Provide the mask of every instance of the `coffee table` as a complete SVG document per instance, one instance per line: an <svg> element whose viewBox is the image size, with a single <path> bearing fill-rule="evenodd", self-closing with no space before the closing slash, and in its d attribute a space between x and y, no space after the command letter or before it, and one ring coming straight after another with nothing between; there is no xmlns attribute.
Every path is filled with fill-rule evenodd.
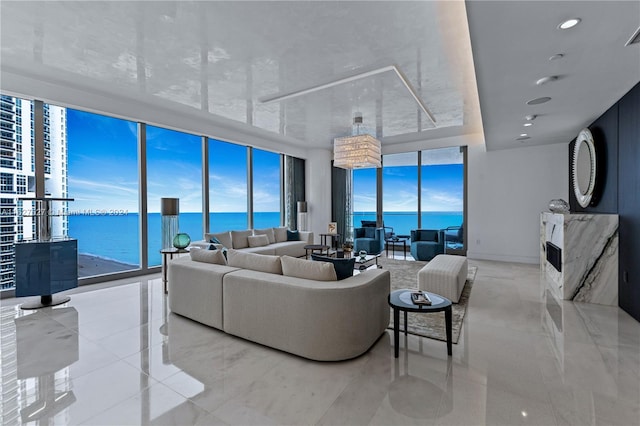
<svg viewBox="0 0 640 426"><path fill-rule="evenodd" d="M326 251L328 255L330 247L331 246L319 244L311 244L313 245L308 245L304 246L305 252L306 252L305 257L307 260L309 257L309 252L314 253L312 252L319 251L321 255L325 251Z"/></svg>
<svg viewBox="0 0 640 426"><path fill-rule="evenodd" d="M365 270L369 267L374 265L374 260L377 268L383 268L378 263L378 258L380 257L380 253L375 255L366 255L363 261L359 255L354 256L356 260L354 266L361 271Z"/></svg>
<svg viewBox="0 0 640 426"><path fill-rule="evenodd" d="M397 359L399 352L399 323L400 311L404 311L404 327L405 335L407 335L407 312L418 313L432 313L445 311L445 322L447 341L447 350L448 356L452 356L452 302L448 299L442 296L430 292L422 291L432 300L432 305L418 305L413 303L411 299L411 292L418 290L403 289L392 291L387 300L389 304L393 309L394 317L394 354Z"/></svg>

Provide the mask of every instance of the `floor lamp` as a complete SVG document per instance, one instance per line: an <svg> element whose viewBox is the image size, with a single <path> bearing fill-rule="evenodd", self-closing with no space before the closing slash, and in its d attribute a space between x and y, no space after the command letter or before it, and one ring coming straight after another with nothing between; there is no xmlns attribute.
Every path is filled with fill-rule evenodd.
<svg viewBox="0 0 640 426"><path fill-rule="evenodd" d="M162 233L162 249L173 248L173 239L179 231L179 198L161 198Z"/></svg>
<svg viewBox="0 0 640 426"><path fill-rule="evenodd" d="M307 231L307 225L308 227L307 220L307 203L304 201L297 201L297 216L298 230L303 231Z"/></svg>

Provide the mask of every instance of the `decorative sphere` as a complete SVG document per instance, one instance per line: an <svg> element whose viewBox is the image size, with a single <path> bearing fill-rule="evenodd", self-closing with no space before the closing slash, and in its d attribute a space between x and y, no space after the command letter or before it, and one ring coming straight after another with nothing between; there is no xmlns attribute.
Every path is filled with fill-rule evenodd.
<svg viewBox="0 0 640 426"><path fill-rule="evenodd" d="M364 259L366 257L367 253L368 252L364 250L360 250L362 251L359 251L359 255L361 259Z"/></svg>
<svg viewBox="0 0 640 426"><path fill-rule="evenodd" d="M565 200L561 199L554 199L549 202L549 209L551 212L558 213L568 213L570 209L569 205Z"/></svg>
<svg viewBox="0 0 640 426"><path fill-rule="evenodd" d="M184 249L189 245L191 241L189 235L185 233L177 233L173 240L173 246L178 249Z"/></svg>

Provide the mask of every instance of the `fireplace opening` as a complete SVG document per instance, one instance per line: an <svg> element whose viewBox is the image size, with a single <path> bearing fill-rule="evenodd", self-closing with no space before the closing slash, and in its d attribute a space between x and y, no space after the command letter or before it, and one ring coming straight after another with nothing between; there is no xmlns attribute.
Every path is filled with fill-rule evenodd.
<svg viewBox="0 0 640 426"><path fill-rule="evenodd" d="M550 242L548 240L546 243L546 256L547 260L558 272L562 272L562 259L561 261L562 253L562 249Z"/></svg>

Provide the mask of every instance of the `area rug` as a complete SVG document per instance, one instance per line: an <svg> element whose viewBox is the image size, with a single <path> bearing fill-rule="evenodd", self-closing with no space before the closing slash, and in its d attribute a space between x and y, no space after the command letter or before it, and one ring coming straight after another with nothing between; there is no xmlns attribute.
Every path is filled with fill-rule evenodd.
<svg viewBox="0 0 640 426"><path fill-rule="evenodd" d="M399 289L417 289L417 272L429 262L421 261L407 261L389 258L381 256L378 263L385 269L389 270L391 275L391 291ZM439 340L446 341L446 336L444 312L430 314L408 313L408 333ZM452 311L452 341L457 344L471 291L477 270L476 266L469 266L468 271L468 276L458 304L453 304ZM391 314L389 328L393 330L393 310ZM401 313L401 330L404 330L403 313Z"/></svg>

